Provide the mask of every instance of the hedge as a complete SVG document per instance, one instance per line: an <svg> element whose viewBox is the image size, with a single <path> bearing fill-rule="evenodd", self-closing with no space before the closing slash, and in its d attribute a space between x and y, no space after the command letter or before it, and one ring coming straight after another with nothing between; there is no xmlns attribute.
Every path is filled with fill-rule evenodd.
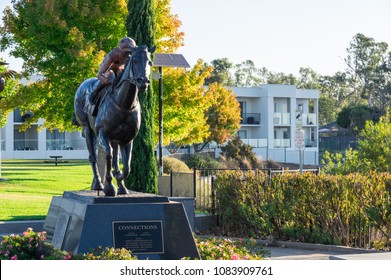
<svg viewBox="0 0 391 280"><path fill-rule="evenodd" d="M221 229L226 236L245 236L261 238L271 236L279 239L328 244L368 247L390 247L391 233L391 175L387 173L371 173L367 175L356 174L344 175L335 175L304 173L286 173L270 177L263 172L226 171L219 174L215 181L216 200L217 210L221 219Z"/></svg>

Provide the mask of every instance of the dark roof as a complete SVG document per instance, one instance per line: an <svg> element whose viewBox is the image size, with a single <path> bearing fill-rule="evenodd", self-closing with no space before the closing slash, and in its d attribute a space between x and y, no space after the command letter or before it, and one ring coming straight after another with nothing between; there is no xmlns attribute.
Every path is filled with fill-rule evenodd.
<svg viewBox="0 0 391 280"><path fill-rule="evenodd" d="M160 53L156 53L154 59L154 66L169 67L178 67L189 68L190 66L182 54L170 54Z"/></svg>

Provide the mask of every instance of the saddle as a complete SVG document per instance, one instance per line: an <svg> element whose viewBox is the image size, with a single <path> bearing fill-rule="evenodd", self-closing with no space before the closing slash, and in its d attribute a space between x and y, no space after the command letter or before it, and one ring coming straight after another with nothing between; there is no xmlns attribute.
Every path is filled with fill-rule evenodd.
<svg viewBox="0 0 391 280"><path fill-rule="evenodd" d="M92 111L92 116L95 117L97 116L99 108L106 95L110 92L111 87L109 86L105 86L100 89L99 89L95 95L94 97L93 95L90 101L92 106L93 106Z"/></svg>
<svg viewBox="0 0 391 280"><path fill-rule="evenodd" d="M97 116L99 108L102 102L107 95L112 92L113 88L118 82L122 76L122 72L120 76L119 74L119 77L115 77L115 75L111 75L109 79L110 79L109 84L105 85L99 84L98 85L96 90L90 93L89 101L93 108L92 109L92 116L95 117Z"/></svg>

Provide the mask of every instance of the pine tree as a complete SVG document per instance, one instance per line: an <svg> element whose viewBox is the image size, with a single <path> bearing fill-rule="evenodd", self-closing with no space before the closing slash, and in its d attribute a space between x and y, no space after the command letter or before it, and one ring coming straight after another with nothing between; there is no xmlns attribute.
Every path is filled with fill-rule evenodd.
<svg viewBox="0 0 391 280"><path fill-rule="evenodd" d="M157 162L154 153L154 131L153 127L154 105L153 90L151 85L146 92L139 95L142 111L142 118L140 130L138 135L133 142L133 147L130 176L126 180L126 186L132 190L150 193L157 193L157 173L158 175ZM129 13L126 22L126 27L128 36L134 39L138 45L146 45L149 47L155 46L155 27L154 0L129 0L128 5Z"/></svg>

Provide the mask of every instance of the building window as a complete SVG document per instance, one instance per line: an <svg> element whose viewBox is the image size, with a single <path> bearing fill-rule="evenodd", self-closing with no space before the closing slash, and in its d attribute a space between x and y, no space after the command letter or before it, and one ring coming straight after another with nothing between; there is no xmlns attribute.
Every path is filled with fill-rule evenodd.
<svg viewBox="0 0 391 280"><path fill-rule="evenodd" d="M14 149L15 151L22 150L38 150L38 129L37 125L33 125L29 128L28 128L24 131L20 131L20 125L15 125L14 130Z"/></svg>
<svg viewBox="0 0 391 280"><path fill-rule="evenodd" d="M247 131L245 130L239 130L236 134L235 136L240 138L241 139L247 139Z"/></svg>
<svg viewBox="0 0 391 280"><path fill-rule="evenodd" d="M245 115L247 110L246 109L246 102L242 101L239 102L240 106L240 114L242 121L243 124L244 116Z"/></svg>
<svg viewBox="0 0 391 280"><path fill-rule="evenodd" d="M47 146L46 144L47 150L62 150L66 149L65 140L65 133L60 131L56 129L52 130L54 131L47 131L46 134Z"/></svg>
<svg viewBox="0 0 391 280"><path fill-rule="evenodd" d="M310 129L310 140L311 142L315 142L315 130L312 126Z"/></svg>

